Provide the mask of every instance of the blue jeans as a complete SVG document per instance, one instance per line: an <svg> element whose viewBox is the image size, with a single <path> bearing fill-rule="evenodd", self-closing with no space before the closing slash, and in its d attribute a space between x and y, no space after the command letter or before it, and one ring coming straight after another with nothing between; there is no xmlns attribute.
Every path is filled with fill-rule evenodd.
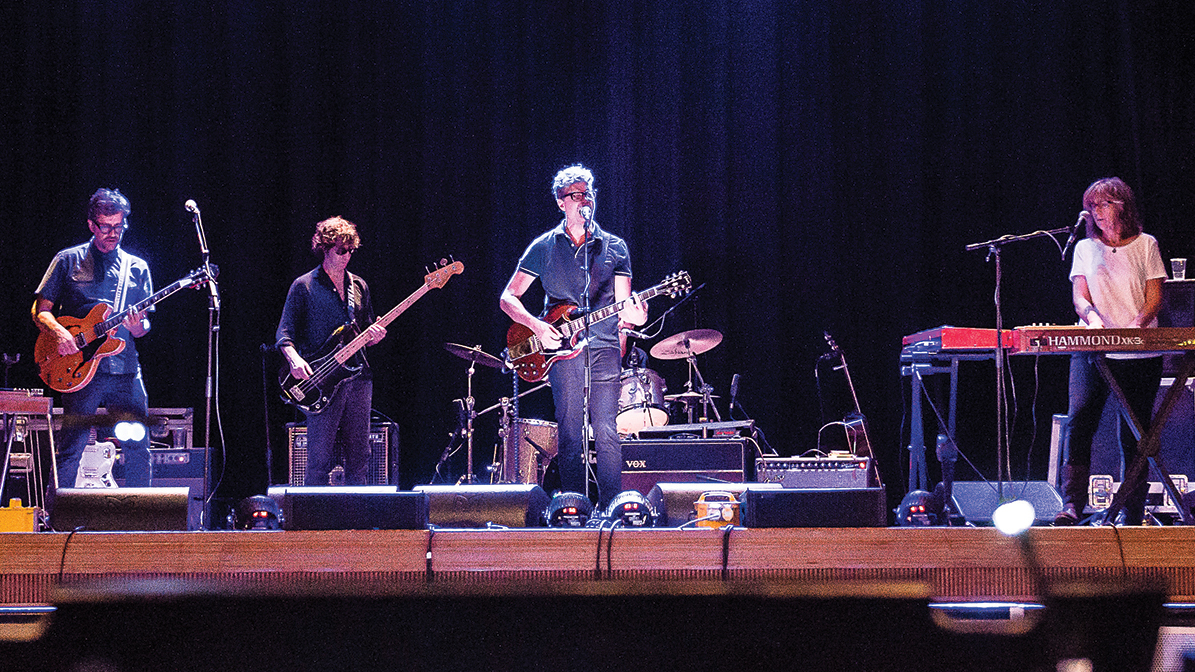
<svg viewBox="0 0 1195 672"><path fill-rule="evenodd" d="M1099 353L1080 353L1071 355L1069 390L1069 420L1065 445L1066 452L1064 462L1070 468L1066 473L1075 473L1074 483L1067 477L1062 485L1064 500L1080 509L1087 499L1088 485L1086 481L1091 462L1092 444L1110 389L1096 365ZM1148 431L1162 372L1162 357L1152 357L1145 359L1106 359L1108 366L1118 384L1124 392L1133 413L1141 424L1143 432ZM1119 415L1118 435L1126 469L1137 455L1137 441L1124 417ZM1130 522L1139 521L1147 493L1143 483L1121 485L1132 488L1130 496L1126 501L1125 510Z"/></svg>
<svg viewBox="0 0 1195 672"><path fill-rule="evenodd" d="M97 409L101 406L105 407L110 415L128 414L144 421L149 413L147 396L139 368L136 373L115 375L97 372L91 382L80 391L62 394L63 416L63 428L59 435L57 469L58 487L73 488L83 452L88 442L90 431ZM126 487L148 487L151 483L151 475L148 427L145 437L139 441L115 441L112 425L96 424L97 441L113 440L119 446L124 459Z"/></svg>
<svg viewBox="0 0 1195 672"><path fill-rule="evenodd" d="M590 418L595 439L597 459L596 478L598 486L598 506L605 507L621 490L622 455L616 424L620 387L619 377L621 372L620 354L617 348L601 348L592 350L592 387L590 397ZM558 461L562 490L583 493L586 485L585 442L583 431L584 411L584 389L586 353L583 349L576 357L568 360L556 360L548 374L552 391L558 428Z"/></svg>
<svg viewBox="0 0 1195 672"><path fill-rule="evenodd" d="M369 442L370 420L372 397L372 379L359 376L343 382L320 413L307 415L307 459L304 486L329 485L329 474L333 468L334 447L338 434L343 438L345 485L368 485L371 448Z"/></svg>

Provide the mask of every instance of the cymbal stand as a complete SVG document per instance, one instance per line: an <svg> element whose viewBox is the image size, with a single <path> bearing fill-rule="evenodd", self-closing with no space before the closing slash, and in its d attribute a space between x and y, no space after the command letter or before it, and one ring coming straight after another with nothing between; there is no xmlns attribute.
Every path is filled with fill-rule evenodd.
<svg viewBox="0 0 1195 672"><path fill-rule="evenodd" d="M518 399L528 394L549 386L551 384L545 380L543 383L520 393L516 394L512 397L502 397L497 404L492 405L476 414L478 417L496 409L501 408L501 415L499 423L499 437L504 442L509 435L511 418L518 419ZM519 465L519 447L515 445L515 464ZM515 379L519 379L516 374Z"/></svg>
<svg viewBox="0 0 1195 672"><path fill-rule="evenodd" d="M457 481L457 485L466 484L476 484L477 480L473 471L473 454L474 420L477 416L475 409L475 401L472 391L472 379L475 372L476 363L471 360L467 372L467 395L465 399L465 411L466 419L464 428L466 437L467 455L467 464L466 473Z"/></svg>
<svg viewBox="0 0 1195 672"><path fill-rule="evenodd" d="M696 355L692 352L688 352L687 359L690 369L690 379L686 386L692 389L692 379L695 372L699 386L699 391L702 396L702 419L707 421L710 408L712 408L715 419L720 422L722 420L718 408L713 402L711 396L713 390L712 386L706 384L696 362ZM691 415L690 416L690 422L692 422Z"/></svg>

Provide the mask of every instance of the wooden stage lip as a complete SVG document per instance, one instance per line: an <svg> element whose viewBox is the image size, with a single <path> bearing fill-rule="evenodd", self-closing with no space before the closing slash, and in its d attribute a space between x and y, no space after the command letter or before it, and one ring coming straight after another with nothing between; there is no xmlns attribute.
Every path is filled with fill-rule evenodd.
<svg viewBox="0 0 1195 672"><path fill-rule="evenodd" d="M926 594L936 599L967 601L1036 599L1033 580L1017 542L990 528L902 528L670 529L565 530L540 528L499 530L447 529L404 531L281 531L0 533L0 605L48 604L58 588L114 579L188 579L236 587L289 588L351 581L382 586L446 581L455 582L644 580L649 581L729 580L739 582L803 582L826 585L877 582L911 582L926 586ZM1195 528L1174 527L1033 528L1027 533L1047 581L1096 583L1123 578L1163 580L1173 601L1195 601Z"/></svg>

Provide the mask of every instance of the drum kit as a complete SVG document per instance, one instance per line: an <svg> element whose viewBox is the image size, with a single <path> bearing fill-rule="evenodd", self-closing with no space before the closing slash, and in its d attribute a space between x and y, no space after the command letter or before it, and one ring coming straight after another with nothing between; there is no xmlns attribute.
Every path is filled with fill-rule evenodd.
<svg viewBox="0 0 1195 672"><path fill-rule="evenodd" d="M689 375L683 392L668 395L665 380L653 369L638 365L623 370L620 376L620 392L616 423L619 436L634 437L644 428L667 426L673 410L685 414L688 423L707 420L712 412L714 420L720 421L721 417L714 400L719 398L705 382L697 365L697 357L718 346L724 338L720 332L710 329L697 329L679 333L659 341L650 348L650 356L660 360L684 360L688 362ZM540 483L548 463L556 453L556 425L547 421L522 419L512 412L513 401L548 386L546 381L478 412L473 410L472 379L477 364L504 371L509 368L505 361L483 351L480 346L467 346L445 342L444 347L449 353L471 362L467 371L467 397L456 401L461 419L459 431L467 443L467 469L458 483L477 483L473 470L473 423L476 418L495 410L501 410L500 434L503 438L503 463L494 465L500 472L498 481L512 483ZM441 459L441 465L451 452L451 442ZM524 439L534 450L522 447Z"/></svg>

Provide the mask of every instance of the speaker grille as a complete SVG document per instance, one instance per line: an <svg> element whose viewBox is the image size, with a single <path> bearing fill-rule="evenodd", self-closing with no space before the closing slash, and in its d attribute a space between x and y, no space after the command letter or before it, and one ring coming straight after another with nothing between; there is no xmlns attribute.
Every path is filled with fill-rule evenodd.
<svg viewBox="0 0 1195 672"><path fill-rule="evenodd" d="M398 427L396 423L372 423L369 437L370 463L368 485L380 485L397 484L399 475L397 459L399 454ZM287 428L290 459L290 485L328 485L327 482L309 484L305 482L307 459L306 426L302 423L288 423ZM343 467L344 455L342 442L338 439L333 448L333 464Z"/></svg>

